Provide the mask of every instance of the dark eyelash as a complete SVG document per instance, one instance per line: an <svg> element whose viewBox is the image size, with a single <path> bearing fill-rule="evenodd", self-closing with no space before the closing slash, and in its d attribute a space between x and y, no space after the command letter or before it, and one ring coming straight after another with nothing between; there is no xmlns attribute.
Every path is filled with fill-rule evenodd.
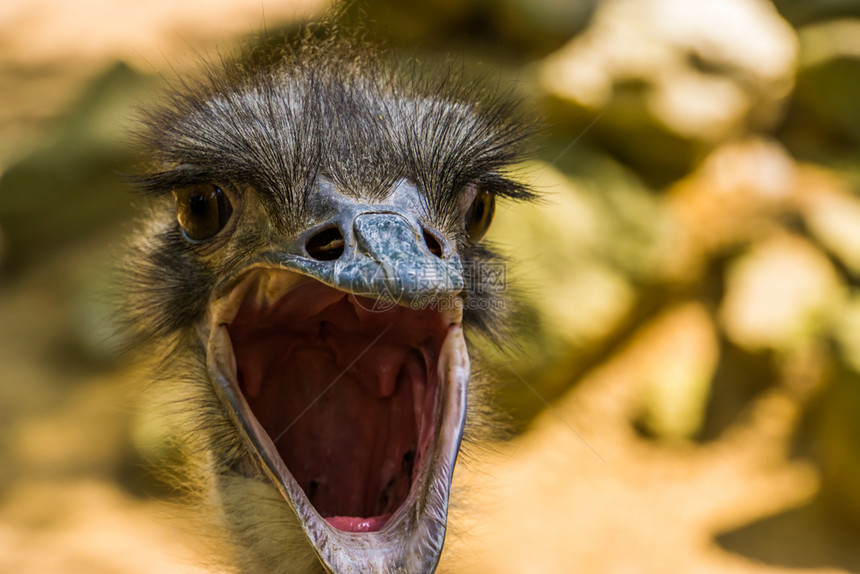
<svg viewBox="0 0 860 574"><path fill-rule="evenodd" d="M138 192L148 195L160 196L168 194L174 189L211 182L222 181L226 179L222 175L205 168L182 166L172 170L136 175L131 175L127 178Z"/></svg>
<svg viewBox="0 0 860 574"><path fill-rule="evenodd" d="M517 200L533 200L538 196L528 185L506 178L499 174L495 173L480 179L481 186L487 191L499 197Z"/></svg>

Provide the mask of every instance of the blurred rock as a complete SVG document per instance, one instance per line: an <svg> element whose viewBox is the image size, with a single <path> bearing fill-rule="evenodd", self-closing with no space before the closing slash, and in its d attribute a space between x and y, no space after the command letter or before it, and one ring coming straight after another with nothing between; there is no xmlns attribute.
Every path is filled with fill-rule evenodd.
<svg viewBox="0 0 860 574"><path fill-rule="evenodd" d="M133 163L138 160L129 140L134 121L133 108L156 89L157 83L152 77L141 75L122 63L111 66L89 84L62 122L58 122L50 136L45 135L41 147L4 170L0 179L0 218L8 243L7 259L11 269L19 269L97 231L131 213L128 185L123 182L121 174L133 172Z"/></svg>
<svg viewBox="0 0 860 574"><path fill-rule="evenodd" d="M792 88L798 43L793 30L766 0L725 0L705 4L671 0L609 0L600 4L588 29L543 63L539 80L545 92L560 102L555 112L581 124L605 112L594 129L605 145L648 175L677 175L685 171L700 152L739 134L773 127L781 114L783 103Z"/></svg>
<svg viewBox="0 0 860 574"><path fill-rule="evenodd" d="M814 241L829 252L849 271L860 276L860 200L852 190L852 181L845 175L816 165L796 162L779 142L769 139L751 138L721 146L708 155L694 172L670 188L666 195L666 206L686 236L676 251L674 274L695 276L716 257L731 255L732 251L782 230L807 229Z"/></svg>
<svg viewBox="0 0 860 574"><path fill-rule="evenodd" d="M548 0L503 0L491 3L495 12L499 13L506 29L526 39L530 37L530 42L535 45L546 45L546 39L567 39L578 33L586 26L599 0L576 0L570 1Z"/></svg>
<svg viewBox="0 0 860 574"><path fill-rule="evenodd" d="M831 253L856 277L860 277L860 199L852 191L848 183L841 178L820 168L806 167L803 173L801 207L807 226L816 240Z"/></svg>
<svg viewBox="0 0 860 574"><path fill-rule="evenodd" d="M780 215L792 209L799 176L796 164L780 144L772 140L753 138L722 145L707 156L696 171L669 189L666 198L666 206L686 235L675 251L675 272L678 278L699 276L710 261L741 245L778 228Z"/></svg>
<svg viewBox="0 0 860 574"><path fill-rule="evenodd" d="M715 327L709 314L701 305L687 304L669 310L658 319L644 336L653 338L655 345L646 363L642 364L637 376L641 378L643 397L642 421L648 431L662 439L673 440L693 438L701 429L712 380L719 356L719 346Z"/></svg>
<svg viewBox="0 0 860 574"><path fill-rule="evenodd" d="M112 62L121 61L148 73L170 70L175 74L186 72L188 65L198 66L202 54L223 51L227 36L272 30L320 12L328 2L324 0L286 0L265 5L241 0L189 1L178 4L170 0L154 0L122 4L101 0L82 0L72 3L56 0L4 0L0 5L0 113L0 169L21 159L43 145L44 131L60 118L82 90Z"/></svg>
<svg viewBox="0 0 860 574"><path fill-rule="evenodd" d="M837 137L848 138L855 144L860 143L860 107L857 103L860 92L860 19L831 21L803 28L799 31L801 46L801 63L798 73L795 105L801 108L800 113L806 112L811 116L805 121L824 127Z"/></svg>
<svg viewBox="0 0 860 574"><path fill-rule="evenodd" d="M852 369L838 369L815 412L816 453L819 457L823 468L823 497L831 513L856 528L860 528L860 450L860 419L857 415L860 410L860 374L856 369L856 353L852 358ZM853 319L856 327L856 308ZM855 346L853 353L859 351Z"/></svg>
<svg viewBox="0 0 860 574"><path fill-rule="evenodd" d="M424 49L440 50L448 54L460 52L466 39L470 50L480 49L486 59L533 60L557 49L586 26L598 0L425 0L419 1L377 0L373 2L353 3L347 7L353 19L363 25L372 19L378 29L384 29L387 41L402 44L410 50L419 45Z"/></svg>
<svg viewBox="0 0 860 574"><path fill-rule="evenodd" d="M840 350L843 361L860 376L860 293L854 292L841 308L839 314L835 318L833 331Z"/></svg>
<svg viewBox="0 0 860 574"><path fill-rule="evenodd" d="M109 233L93 239L92 245L100 245L101 249L94 247L90 249L90 257L78 264L74 272L69 274L68 280L72 289L69 295L67 318L69 351L75 354L80 362L85 362L91 367L103 369L117 366L130 345L127 328L124 324L119 311L122 299L116 265L126 238L118 233Z"/></svg>
<svg viewBox="0 0 860 574"><path fill-rule="evenodd" d="M601 167L604 171L602 178L567 176L550 165L536 162L524 165L522 177L544 190L545 196L541 202L526 204L509 204L499 208L489 238L499 244L512 260L512 284L522 290L524 298L536 309L552 340L575 346L587 346L607 335L630 308L634 296L633 283L657 282L663 271L674 232L659 204L647 189L620 175L621 168L608 163Z"/></svg>
<svg viewBox="0 0 860 574"><path fill-rule="evenodd" d="M3 231L2 227L0 227L0 278L2 278L6 259L6 242Z"/></svg>
<svg viewBox="0 0 860 574"><path fill-rule="evenodd" d="M802 25L836 18L853 17L860 17L860 4L855 0L773 0L774 4L783 16L796 27Z"/></svg>
<svg viewBox="0 0 860 574"><path fill-rule="evenodd" d="M541 399L552 400L577 380L570 373L582 367L584 359L598 353L603 346L623 329L639 303L641 286L660 283L671 257L675 231L656 197L625 169L600 154L580 149L578 154L587 167L574 167L572 176L542 162L526 163L518 177L546 193L540 202L499 204L489 237L509 259L508 282L521 304L518 310L517 325L530 334L522 340L521 352L513 358L506 357L496 375L504 384L500 400L523 423L545 406ZM526 386L520 375L530 382Z"/></svg>
<svg viewBox="0 0 860 574"><path fill-rule="evenodd" d="M511 284L520 290L527 304L537 310L541 327L557 351L571 345L583 346L605 335L630 307L633 295L632 286L617 269L613 269L602 254L613 248L610 230L618 224L596 198L592 190L566 177L551 166L537 163L525 166L524 173L540 173L540 186L551 192L543 203L505 205L498 209L489 238L499 244L512 260L510 272ZM543 361L532 356L531 360L539 364Z"/></svg>
<svg viewBox="0 0 860 574"><path fill-rule="evenodd" d="M822 334L845 293L837 272L826 256L811 243L799 237L784 234L755 245L749 252L730 264L726 281L726 294L719 311L719 317L727 335L735 344L749 351L790 351Z"/></svg>
<svg viewBox="0 0 860 574"><path fill-rule="evenodd" d="M307 17L322 10L326 4L326 0L291 0L263 5L235 0L218 0L214 2L184 2L180 4L170 0L153 0L143 3L118 4L102 0L84 0L74 3L51 0L5 0L0 9L0 27L3 31L4 47L10 47L4 56L17 64L36 64L64 62L71 58L78 60L93 58L102 63L117 58L148 63L161 60L168 53L185 50L189 44L200 48L205 41L213 44L231 35L245 34Z"/></svg>

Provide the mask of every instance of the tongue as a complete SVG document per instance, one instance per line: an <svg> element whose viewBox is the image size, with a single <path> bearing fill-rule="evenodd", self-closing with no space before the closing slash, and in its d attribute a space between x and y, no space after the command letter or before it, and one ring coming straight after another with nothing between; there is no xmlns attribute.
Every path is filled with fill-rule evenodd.
<svg viewBox="0 0 860 574"><path fill-rule="evenodd" d="M328 517L325 520L330 524L341 531L354 532L374 532L380 530L388 521L391 516L390 512L382 515L367 518L342 516Z"/></svg>

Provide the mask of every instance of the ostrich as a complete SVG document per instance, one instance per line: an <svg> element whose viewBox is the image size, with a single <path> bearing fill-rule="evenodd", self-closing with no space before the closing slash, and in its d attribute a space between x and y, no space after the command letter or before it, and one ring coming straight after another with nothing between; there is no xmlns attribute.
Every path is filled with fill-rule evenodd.
<svg viewBox="0 0 860 574"><path fill-rule="evenodd" d="M262 42L173 91L161 106L145 114L142 142L151 160L136 181L153 199L127 260L127 319L157 363L152 370L165 424L179 452L170 473L229 538L227 553L236 570L252 573L422 573L435 571L445 537L450 485L464 430L481 424L471 416L481 408L469 384L471 337L499 338L506 322L496 311L502 291L487 284L487 269L501 260L480 242L493 218L495 198L528 199L534 194L505 171L521 158L530 123L512 97L491 95L452 72L437 75L421 72L416 64L391 65L359 39L316 31L298 41Z"/></svg>

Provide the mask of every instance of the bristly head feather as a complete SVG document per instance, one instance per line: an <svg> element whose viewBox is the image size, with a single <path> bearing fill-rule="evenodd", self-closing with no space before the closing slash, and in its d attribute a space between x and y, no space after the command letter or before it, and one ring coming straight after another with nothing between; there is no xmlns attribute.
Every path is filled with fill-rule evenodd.
<svg viewBox="0 0 860 574"><path fill-rule="evenodd" d="M503 199L533 199L533 191L505 173L508 166L524 158L525 142L534 131L533 117L521 111L521 101L511 92L500 94L450 66L443 70L431 70L415 61L390 63L358 33L344 33L331 24L321 24L308 29L301 38L257 41L243 50L237 58L212 65L198 81L187 81L167 95L165 105L144 113L140 142L153 161L135 181L143 191L164 196L175 188L213 181L230 182L239 190L252 188L268 213L272 226L285 234L302 231L307 222L306 206L317 177L323 176L334 182L343 193L373 201L382 201L398 178L414 181L422 195L425 220L456 240L465 262L495 257L489 250L472 247L462 235L462 224L457 215L461 193L467 185L477 185ZM132 322L139 326L138 333L159 336L190 323L202 313L213 269L179 238L179 230L166 212L163 220L136 245L129 268ZM492 337L495 329L491 311L468 322Z"/></svg>
<svg viewBox="0 0 860 574"><path fill-rule="evenodd" d="M530 191L500 175L501 170L522 157L524 140L531 134L532 123L519 112L518 101L510 94L491 96L488 89L465 78L463 73L450 69L439 73L423 71L414 63L389 64L359 37L339 35L300 42L264 43L245 50L237 59L224 62L196 83L189 82L168 97L168 104L145 115L146 128L142 140L154 160L153 171L137 179L142 188L160 193L199 180L235 179L252 184L270 209L273 221L287 231L299 230L304 222L304 207L316 177L323 174L336 182L343 192L370 199L384 198L394 180L403 176L419 184L438 223L446 223L450 206L466 183L478 182L500 196L527 198Z"/></svg>

